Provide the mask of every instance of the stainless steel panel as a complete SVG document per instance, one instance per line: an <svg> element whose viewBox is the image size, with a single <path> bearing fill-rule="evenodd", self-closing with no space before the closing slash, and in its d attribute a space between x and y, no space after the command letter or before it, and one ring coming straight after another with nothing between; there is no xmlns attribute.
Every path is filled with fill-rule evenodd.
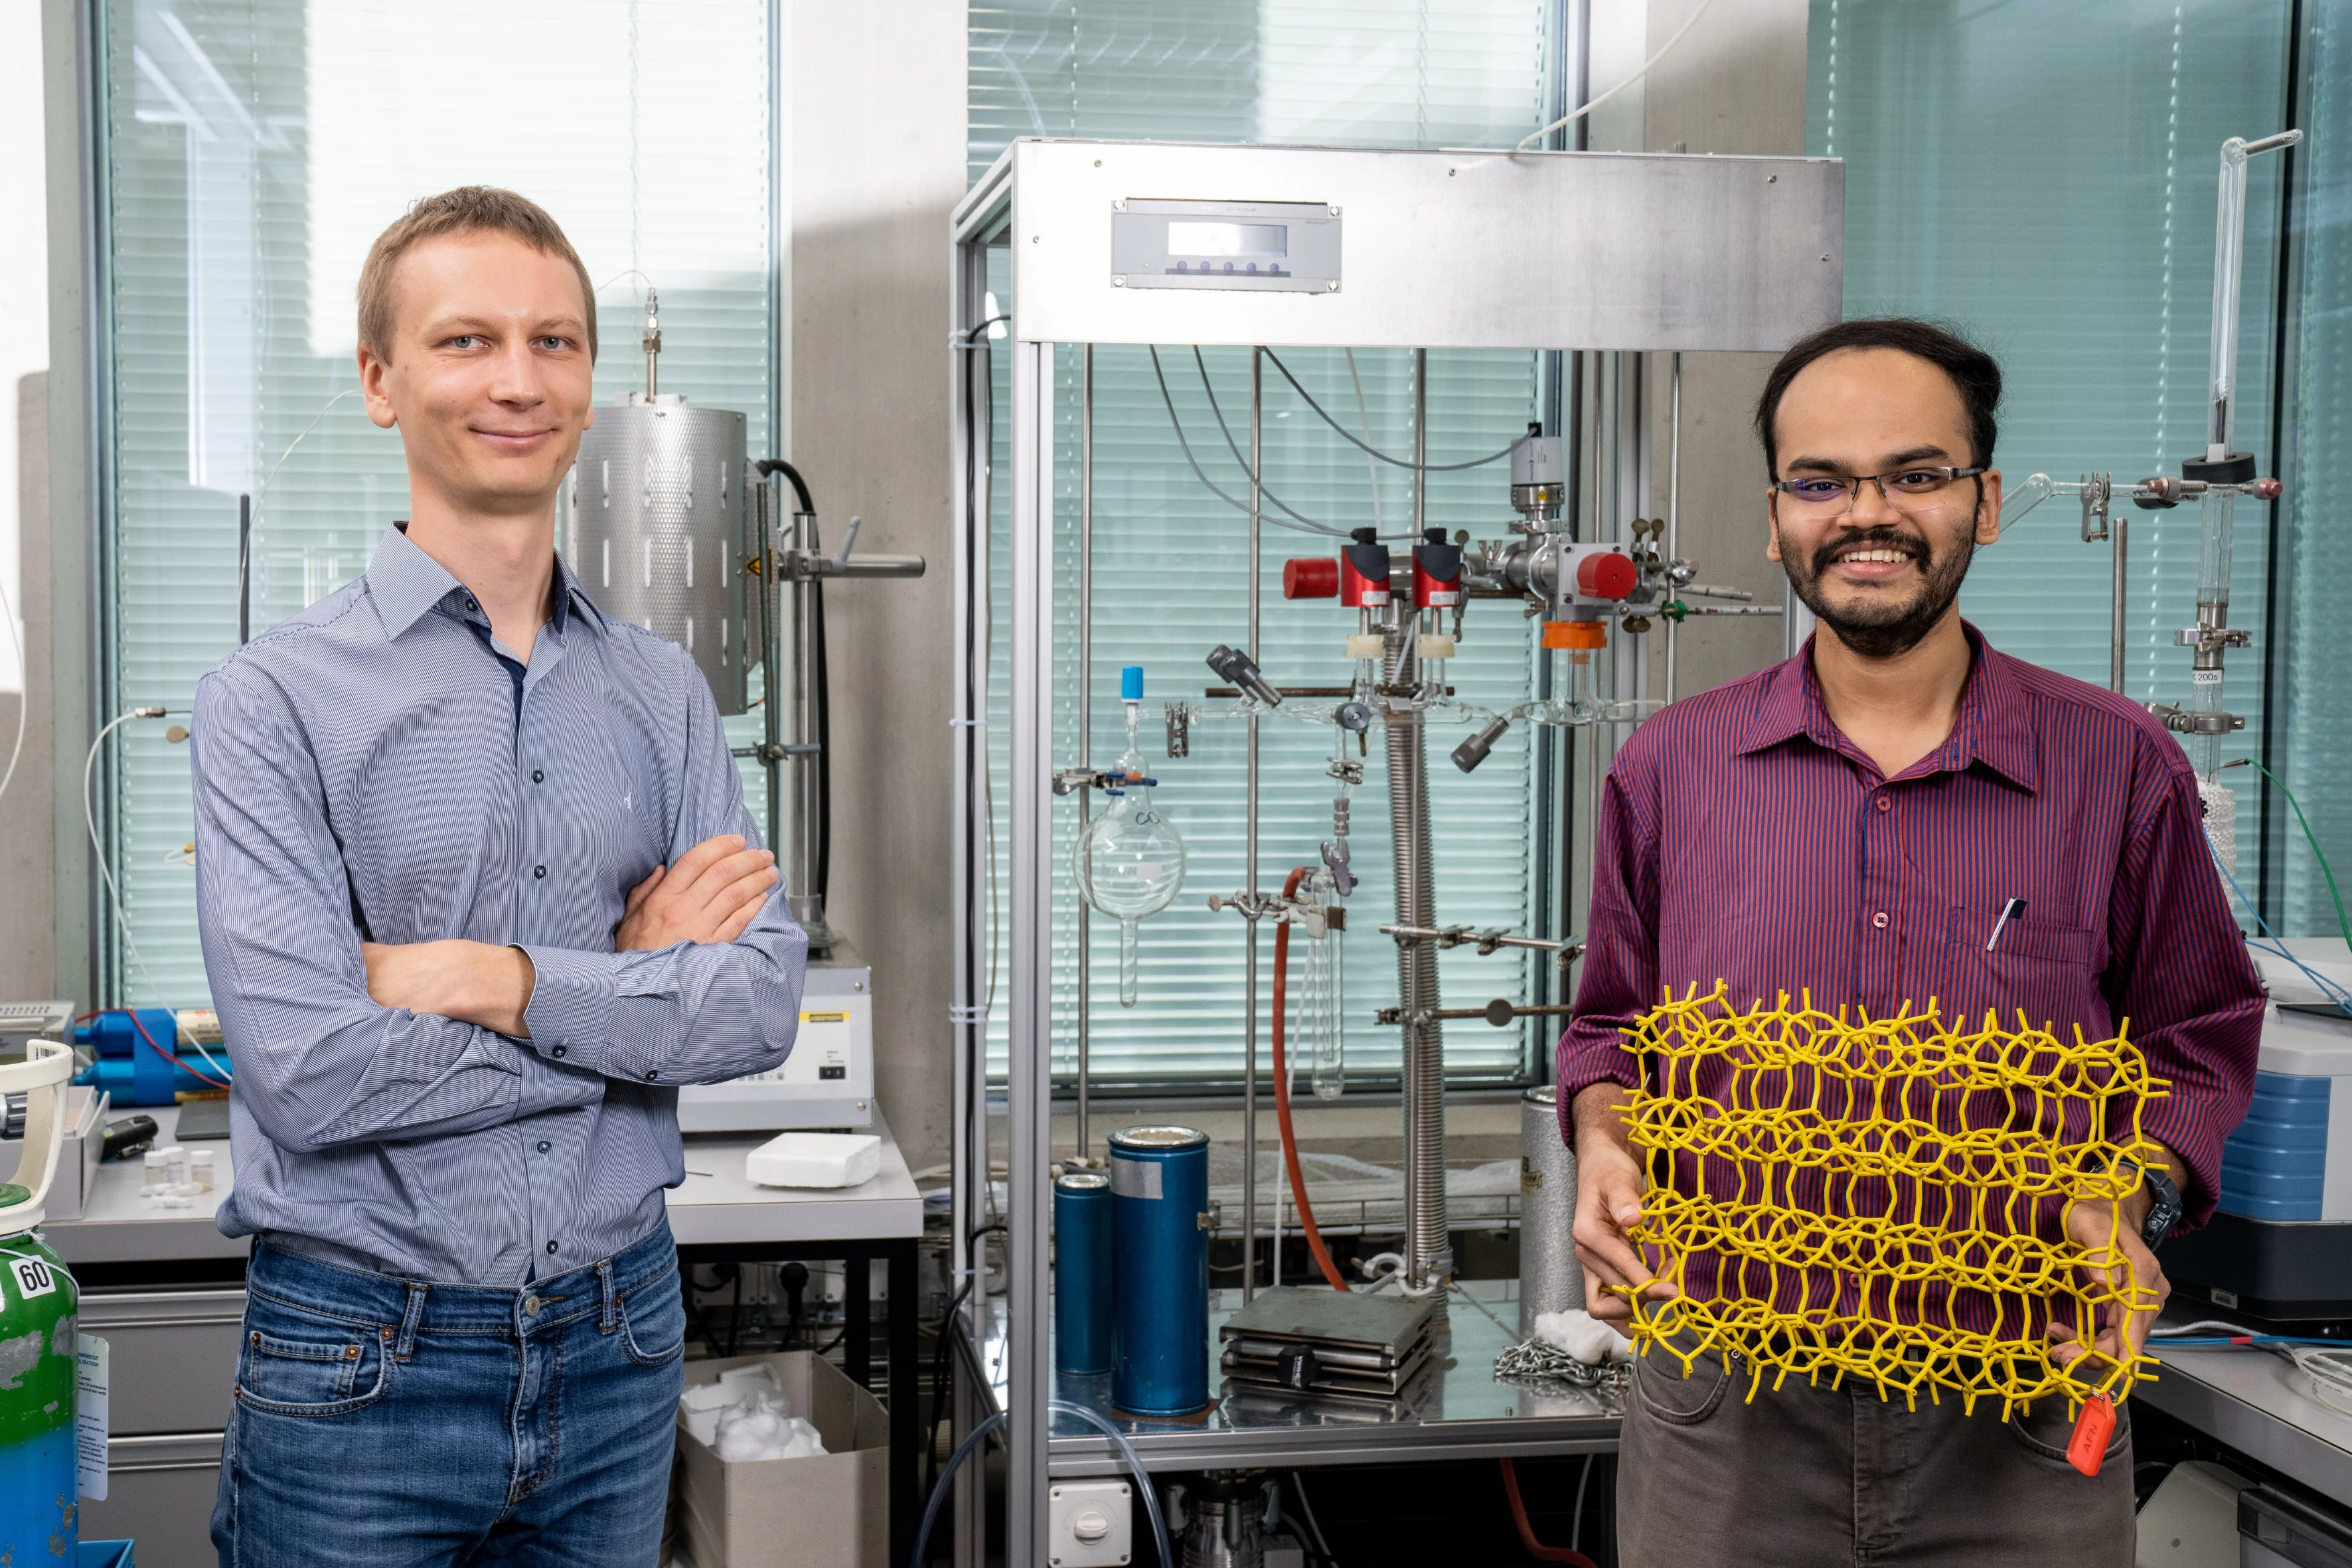
<svg viewBox="0 0 2352 1568"><path fill-rule="evenodd" d="M244 1290L112 1291L85 1291L80 1306L80 1329L109 1341L111 1385L109 1414L111 1432L127 1436L217 1429L227 1421L235 1381L245 1300Z"/></svg>
<svg viewBox="0 0 2352 1568"><path fill-rule="evenodd" d="M223 1434L215 1432L114 1438L109 1444L109 1497L105 1501L83 1500L79 1531L83 1540L135 1540L135 1556L142 1568L214 1568L218 1560L209 1539L209 1519L217 1489Z"/></svg>
<svg viewBox="0 0 2352 1568"><path fill-rule="evenodd" d="M1537 1315L1583 1308L1585 1294L1581 1268L1575 1256L1571 1231L1576 1201L1577 1163L1561 1134L1555 1089L1547 1086L1527 1090L1521 1100L1522 1171L1520 1211L1518 1330L1523 1339L1532 1337Z"/></svg>
<svg viewBox="0 0 2352 1568"><path fill-rule="evenodd" d="M1777 351L1842 315L1843 163L1833 160L1658 154L1341 149L1027 140L1008 149L1014 336L1024 341L1614 350ZM1345 225L1345 286L1324 294L1140 289L1113 286L1113 204L1130 199L1323 204L1341 209ZM1005 187L991 178L959 210L959 227L967 237L985 233Z"/></svg>
<svg viewBox="0 0 2352 1568"><path fill-rule="evenodd" d="M693 407L671 394L646 402L639 393L629 401L598 409L565 488L566 558L600 608L687 647L709 681L722 714L743 713L749 699L745 672L757 660L747 625L745 557L746 419L740 412Z"/></svg>

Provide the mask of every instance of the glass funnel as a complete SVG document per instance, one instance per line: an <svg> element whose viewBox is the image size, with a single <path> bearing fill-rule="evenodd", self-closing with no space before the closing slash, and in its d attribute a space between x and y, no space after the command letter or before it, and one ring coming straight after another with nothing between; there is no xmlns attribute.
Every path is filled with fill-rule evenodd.
<svg viewBox="0 0 2352 1568"><path fill-rule="evenodd" d="M1080 892L1093 909L1119 923L1121 1006L1134 1007L1139 1000L1139 921L1166 909L1180 893L1184 879L1187 854L1180 834L1154 807L1138 738L1141 694L1141 669L1133 667L1122 673L1122 693L1127 708L1128 744L1106 784L1107 810L1091 822L1073 849L1074 871Z"/></svg>

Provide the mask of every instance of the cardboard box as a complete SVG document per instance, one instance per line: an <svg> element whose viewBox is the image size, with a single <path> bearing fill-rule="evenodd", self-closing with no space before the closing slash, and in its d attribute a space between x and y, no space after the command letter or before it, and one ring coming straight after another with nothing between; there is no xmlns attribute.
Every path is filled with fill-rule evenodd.
<svg viewBox="0 0 2352 1568"><path fill-rule="evenodd" d="M810 1351L687 1363L684 1380L689 1387L716 1382L722 1371L764 1362L773 1367L793 1413L814 1424L827 1450L824 1456L729 1464L691 1435L679 1418L678 1448L681 1547L697 1568L888 1568L887 1416L873 1395Z"/></svg>

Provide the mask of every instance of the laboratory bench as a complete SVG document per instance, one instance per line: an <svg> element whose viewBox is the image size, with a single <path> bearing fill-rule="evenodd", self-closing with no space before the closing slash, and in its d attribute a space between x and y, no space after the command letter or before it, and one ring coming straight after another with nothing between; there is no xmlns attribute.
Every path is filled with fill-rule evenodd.
<svg viewBox="0 0 2352 1568"><path fill-rule="evenodd" d="M1115 1422L1151 1471L1307 1467L1551 1456L1615 1450L1622 1411L1616 1393L1549 1382L1497 1380L1492 1369L1500 1352L1518 1342L1517 1280L1475 1280L1459 1283L1449 1292L1432 1363L1393 1402L1374 1404L1287 1395L1278 1391L1228 1384L1205 1413L1175 1420L1137 1417L1113 1408L1108 1374L1053 1377L1050 1397L1088 1406ZM1050 1440L1049 1473L1055 1478L1121 1475L1123 1462L1108 1439L1076 1417L1055 1415ZM1004 1298L991 1297L982 1321L982 1362L997 1409L1003 1406L1005 1382ZM1216 1353L1218 1328L1243 1302L1238 1288L1212 1290L1211 1348Z"/></svg>
<svg viewBox="0 0 2352 1568"><path fill-rule="evenodd" d="M41 1232L84 1287L80 1326L110 1344L110 1498L84 1504L84 1534L136 1537L142 1568L211 1568L208 1524L238 1353L247 1240L221 1236L214 1216L235 1182L226 1139L197 1144L217 1150L215 1188L170 1210L139 1195L144 1172L138 1157L99 1166L78 1218L49 1221ZM887 1402L892 1412L918 1410L916 1256L924 1208L902 1154L878 1110L872 1130L882 1138L881 1169L860 1187L826 1191L760 1188L744 1178L744 1155L772 1134L691 1135L686 1142L687 1180L667 1197L682 1269L696 1263L803 1260L883 1261L888 1266ZM908 1417L891 1422L890 1483L894 1557L904 1556L921 1500L916 1496L919 1424ZM871 1381L869 1268L845 1268L845 1369L860 1383ZM144 1108L159 1122L158 1148L174 1142L178 1109Z"/></svg>

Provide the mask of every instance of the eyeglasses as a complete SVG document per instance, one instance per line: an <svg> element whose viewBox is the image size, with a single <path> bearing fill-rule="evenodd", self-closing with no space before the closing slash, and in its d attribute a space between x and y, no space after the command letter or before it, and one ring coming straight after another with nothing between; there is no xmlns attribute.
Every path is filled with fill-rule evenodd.
<svg viewBox="0 0 2352 1568"><path fill-rule="evenodd" d="M1811 513L1839 514L1853 506L1863 483L1875 484L1887 505L1903 511L1923 511L1938 505L1943 493L1958 480L1980 476L1989 470L1983 467L1918 466L1886 474L1868 476L1813 475L1775 481L1772 488Z"/></svg>

